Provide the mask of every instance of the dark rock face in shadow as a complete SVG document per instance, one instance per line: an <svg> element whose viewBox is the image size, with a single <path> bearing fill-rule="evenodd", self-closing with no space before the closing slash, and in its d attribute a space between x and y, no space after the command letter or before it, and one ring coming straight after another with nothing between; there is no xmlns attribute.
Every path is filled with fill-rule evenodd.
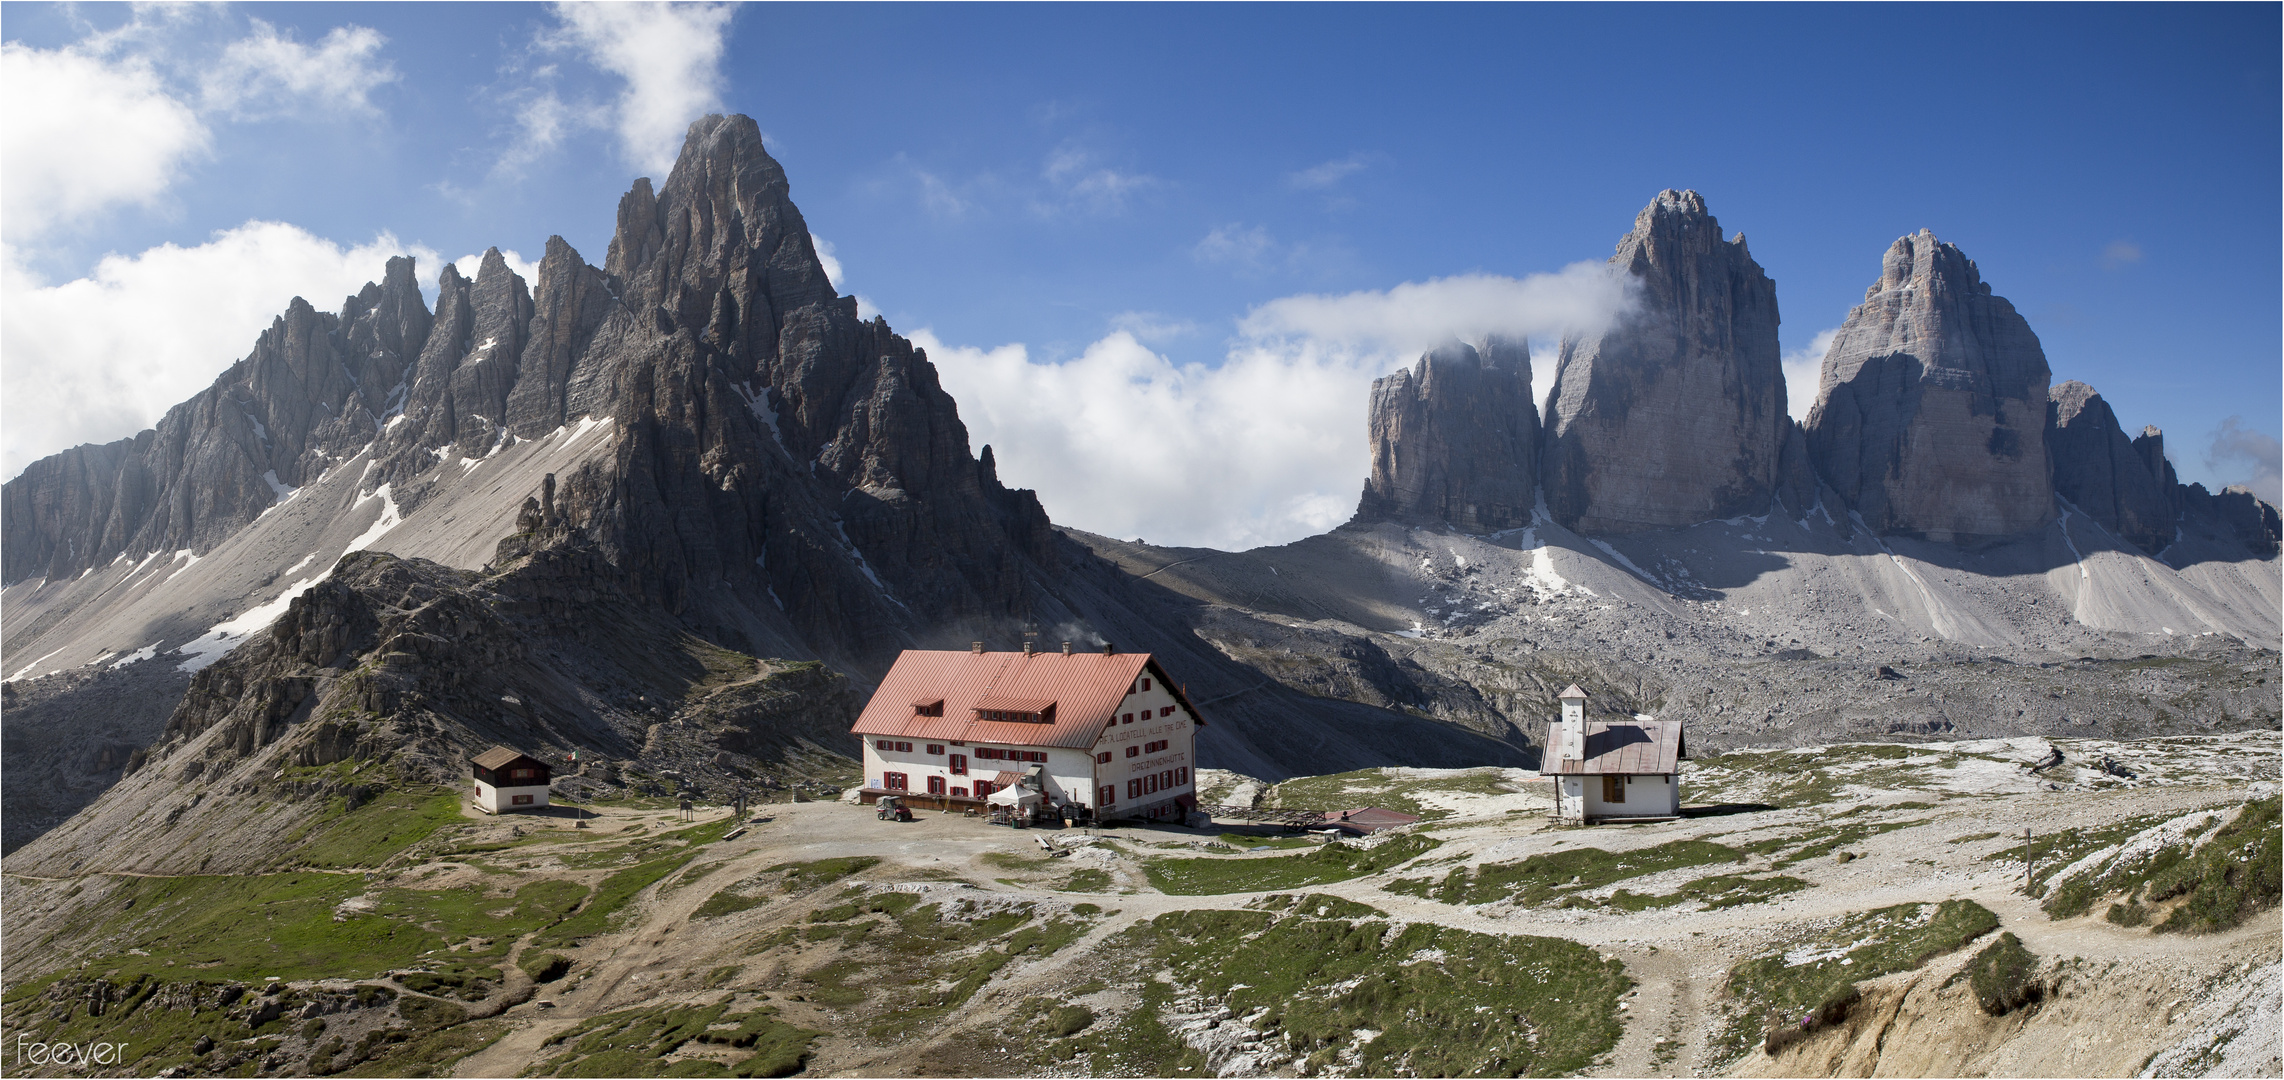
<svg viewBox="0 0 2284 1080"><path fill-rule="evenodd" d="M2048 407L2047 444L2053 461L2055 493L2114 533L2154 555L2171 542L2178 509L2167 476L2152 471L2148 462L2125 435L2107 402L2091 386L2071 379L2052 388Z"/></svg>
<svg viewBox="0 0 2284 1080"><path fill-rule="evenodd" d="M1412 369L1374 380L1369 422L1373 466L1356 515L1357 520L1447 524L1470 532L1488 532L1528 525L1535 500L1539 424L1531 393L1529 344L1493 336L1482 350L1454 340L1424 355Z"/></svg>

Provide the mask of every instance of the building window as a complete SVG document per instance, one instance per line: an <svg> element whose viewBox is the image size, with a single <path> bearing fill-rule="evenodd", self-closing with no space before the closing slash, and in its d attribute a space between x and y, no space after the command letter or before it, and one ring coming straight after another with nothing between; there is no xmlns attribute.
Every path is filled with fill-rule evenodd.
<svg viewBox="0 0 2284 1080"><path fill-rule="evenodd" d="M1144 782L1143 795L1151 794L1159 791L1159 777L1155 774L1144 777Z"/></svg>
<svg viewBox="0 0 2284 1080"><path fill-rule="evenodd" d="M1174 707L1170 705L1162 707L1159 711L1159 716L1163 717L1172 715L1174 711Z"/></svg>
<svg viewBox="0 0 2284 1080"><path fill-rule="evenodd" d="M888 740L876 740L875 745L876 750L885 751L891 750L893 744Z"/></svg>
<svg viewBox="0 0 2284 1080"><path fill-rule="evenodd" d="M908 774L900 772L884 773L881 787L885 790L899 791L908 790Z"/></svg>
<svg viewBox="0 0 2284 1080"><path fill-rule="evenodd" d="M1187 786L1190 782L1189 771L1189 767L1181 767L1176 770L1176 780L1175 782L1177 786Z"/></svg>
<svg viewBox="0 0 2284 1080"><path fill-rule="evenodd" d="M1132 724L1134 717L1134 713L1126 713L1121 716L1120 724Z"/></svg>
<svg viewBox="0 0 2284 1080"><path fill-rule="evenodd" d="M942 717L944 706L941 698L914 704L914 711L916 716L927 717Z"/></svg>
<svg viewBox="0 0 2284 1080"><path fill-rule="evenodd" d="M533 796L529 795L514 795L511 799L511 805L529 805L533 803Z"/></svg>
<svg viewBox="0 0 2284 1080"><path fill-rule="evenodd" d="M1043 763L1048 760L1048 753L1041 751L1039 752L1026 752L1023 760Z"/></svg>
<svg viewBox="0 0 2284 1080"><path fill-rule="evenodd" d="M1099 790L1099 804L1105 806L1114 805L1116 801L1116 785L1102 785Z"/></svg>
<svg viewBox="0 0 2284 1080"><path fill-rule="evenodd" d="M894 749L898 752L911 752L913 748L913 744L909 742L900 742L895 743Z"/></svg>
<svg viewBox="0 0 2284 1080"><path fill-rule="evenodd" d="M926 753L933 755L941 755L945 753L945 749L943 745L939 744L928 744L926 748Z"/></svg>
<svg viewBox="0 0 2284 1080"><path fill-rule="evenodd" d="M952 797L964 797L968 796L969 790L966 786L955 786L950 789L950 793Z"/></svg>
<svg viewBox="0 0 2284 1080"><path fill-rule="evenodd" d="M932 775L927 778L927 785L929 793L933 795L944 795L946 790L946 779L942 776Z"/></svg>
<svg viewBox="0 0 2284 1080"><path fill-rule="evenodd" d="M1109 752L1102 752L1095 755L1095 759L1098 764L1105 764L1110 763L1113 759L1113 755Z"/></svg>
<svg viewBox="0 0 2284 1080"><path fill-rule="evenodd" d="M1165 740L1159 740L1146 743L1143 748L1143 753L1156 753L1169 747L1171 741Z"/></svg>
<svg viewBox="0 0 2284 1080"><path fill-rule="evenodd" d="M1138 780L1129 780L1127 784L1127 794L1130 799L1139 797L1143 794L1142 787L1142 781Z"/></svg>
<svg viewBox="0 0 2284 1080"><path fill-rule="evenodd" d="M1140 691L1147 693L1151 688L1151 680L1147 677L1140 679Z"/></svg>
<svg viewBox="0 0 2284 1080"><path fill-rule="evenodd" d="M949 770L954 775L966 775L968 771L967 755L954 754L949 757Z"/></svg>
<svg viewBox="0 0 2284 1080"><path fill-rule="evenodd" d="M993 782L977 781L974 785L974 797L978 799L984 799L998 789Z"/></svg>
<svg viewBox="0 0 2284 1080"><path fill-rule="evenodd" d="M1624 776L1605 775L1603 779L1603 800L1608 803L1621 804L1625 801L1625 791Z"/></svg>
<svg viewBox="0 0 2284 1080"><path fill-rule="evenodd" d="M963 741L952 741L949 745L956 747L965 747L969 744Z"/></svg>
<svg viewBox="0 0 2284 1080"><path fill-rule="evenodd" d="M1130 744L1125 748L1125 756L1131 758L1139 756L1141 747Z"/></svg>

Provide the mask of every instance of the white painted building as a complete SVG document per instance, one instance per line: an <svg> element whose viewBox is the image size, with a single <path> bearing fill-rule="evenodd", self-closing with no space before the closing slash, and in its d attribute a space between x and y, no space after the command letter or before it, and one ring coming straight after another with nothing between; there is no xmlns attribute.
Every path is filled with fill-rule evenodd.
<svg viewBox="0 0 2284 1080"><path fill-rule="evenodd" d="M863 741L865 803L895 793L922 807L982 806L1012 786L1033 790L1041 808L1082 807L1087 817L1182 819L1195 807L1196 730L1203 724L1184 695L1149 654L1120 654L1113 648L1083 652L987 652L978 643L965 652L908 650L899 657L851 731Z"/></svg>
<svg viewBox="0 0 2284 1080"><path fill-rule="evenodd" d="M551 782L551 766L505 746L495 746L471 760L473 787L472 801L479 810L492 814L540 809L549 805L548 793Z"/></svg>
<svg viewBox="0 0 2284 1080"><path fill-rule="evenodd" d="M1587 720L1583 710L1588 696L1573 683L1559 695L1561 711L1543 748L1541 774L1555 779L1555 818L1575 822L1674 818L1680 815L1679 761L1687 758L1681 721L1662 721L1640 716L1622 720Z"/></svg>

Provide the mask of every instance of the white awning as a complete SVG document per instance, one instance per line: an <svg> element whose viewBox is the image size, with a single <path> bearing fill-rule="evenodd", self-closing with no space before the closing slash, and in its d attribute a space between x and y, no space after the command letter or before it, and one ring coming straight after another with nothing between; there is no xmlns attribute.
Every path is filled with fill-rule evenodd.
<svg viewBox="0 0 2284 1080"><path fill-rule="evenodd" d="M1013 806L1021 806L1040 801L1042 797L1040 792L1026 787L1014 786L996 790L986 797L987 804Z"/></svg>

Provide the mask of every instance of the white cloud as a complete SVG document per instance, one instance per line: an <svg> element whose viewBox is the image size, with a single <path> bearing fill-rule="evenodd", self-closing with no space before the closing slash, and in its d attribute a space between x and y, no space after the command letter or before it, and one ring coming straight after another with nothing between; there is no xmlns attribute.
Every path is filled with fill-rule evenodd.
<svg viewBox="0 0 2284 1080"><path fill-rule="evenodd" d="M2273 506L2284 505L2284 443L2264 432L2247 428L2242 415L2233 415L2224 419L2215 431L2205 456L2205 464L2228 485L2242 485Z"/></svg>
<svg viewBox="0 0 2284 1080"><path fill-rule="evenodd" d="M1339 295L1305 294L1275 299L1252 310L1240 321L1240 331L1251 338L1305 337L1410 355L1420 353L1448 337L1476 340L1493 333L1519 338L1557 336L1567 331L1597 332L1628 305L1632 279L1610 274L1600 261L1581 261L1554 273L1534 274L1522 279L1493 275L1463 275L1399 285L1384 292L1370 291Z"/></svg>
<svg viewBox="0 0 2284 1080"><path fill-rule="evenodd" d="M833 244L810 233L813 247L823 268L835 290L839 291L845 289L842 265L837 258Z"/></svg>
<svg viewBox="0 0 2284 1080"><path fill-rule="evenodd" d="M1787 396L1788 413L1797 422L1804 422L1819 393L1823 360L1840 328L1831 328L1819 332L1805 348L1783 354L1781 361Z"/></svg>
<svg viewBox="0 0 2284 1080"><path fill-rule="evenodd" d="M202 106L243 119L300 111L311 107L367 113L375 112L369 97L372 90L400 79L392 64L377 55L387 39L372 29L351 24L333 28L314 46L304 45L259 18L251 20L252 34L227 46L218 62L199 74Z"/></svg>
<svg viewBox="0 0 2284 1080"><path fill-rule="evenodd" d="M629 160L663 178L680 151L688 124L705 113L721 108L721 61L735 4L558 3L554 11L563 24L562 40L582 53L594 66L624 79L627 85L613 106L611 123Z"/></svg>
<svg viewBox="0 0 2284 1080"><path fill-rule="evenodd" d="M1371 162L1371 156L1358 151L1342 159L1325 162L1312 167L1289 174L1288 183L1295 188L1306 189L1322 189L1332 187L1346 177L1367 167Z"/></svg>
<svg viewBox="0 0 2284 1080"><path fill-rule="evenodd" d="M1114 315L1110 320L1110 328L1128 333L1141 342L1150 343L1190 336L1198 332L1200 328L1195 322L1149 311L1129 311Z"/></svg>
<svg viewBox="0 0 2284 1080"><path fill-rule="evenodd" d="M2120 239L2112 242L2105 246L2101 260L2105 268L2115 270L2139 262L2143 257L2143 252L2139 245L2129 240Z"/></svg>
<svg viewBox="0 0 2284 1080"><path fill-rule="evenodd" d="M0 305L8 314L0 329L0 403L0 475L13 476L32 460L78 443L111 441L150 426L169 408L208 386L219 373L251 351L254 340L297 294L321 310L337 310L343 298L382 276L386 258L409 250L389 234L348 249L287 223L251 221L192 248L167 244L132 256L108 255L86 277L53 285L42 282L10 252L0 276ZM409 251L433 266L434 252Z"/></svg>
<svg viewBox="0 0 2284 1080"><path fill-rule="evenodd" d="M1625 286L1593 262L1525 279L1464 277L1401 285L1386 291L1282 298L1253 310L1218 366L1178 364L1145 346L1132 328L1119 328L1067 362L1037 362L1020 343L989 350L945 345L926 330L913 335L936 362L946 388L958 399L974 445L991 444L1007 483L1036 489L1055 521L1090 531L1156 543L1237 549L1296 540L1340 524L1352 514L1369 465L1364 418L1371 381L1446 337L1559 335L1565 328L1603 326L1626 305Z"/></svg>
<svg viewBox="0 0 2284 1080"><path fill-rule="evenodd" d="M11 43L0 45L0 93L8 102L7 122L0 126L0 206L10 243L20 244L83 221L118 205L152 204L180 174L187 161L207 151L210 134L190 108L171 96L151 64L134 57L113 59L72 49L44 50Z"/></svg>
<svg viewBox="0 0 2284 1080"><path fill-rule="evenodd" d="M537 263L522 257L518 251L511 249L501 249L501 257L510 270L522 278L528 289L537 282ZM452 261L453 265L463 277L473 281L479 273L483 259L483 253L479 252L462 256Z"/></svg>

